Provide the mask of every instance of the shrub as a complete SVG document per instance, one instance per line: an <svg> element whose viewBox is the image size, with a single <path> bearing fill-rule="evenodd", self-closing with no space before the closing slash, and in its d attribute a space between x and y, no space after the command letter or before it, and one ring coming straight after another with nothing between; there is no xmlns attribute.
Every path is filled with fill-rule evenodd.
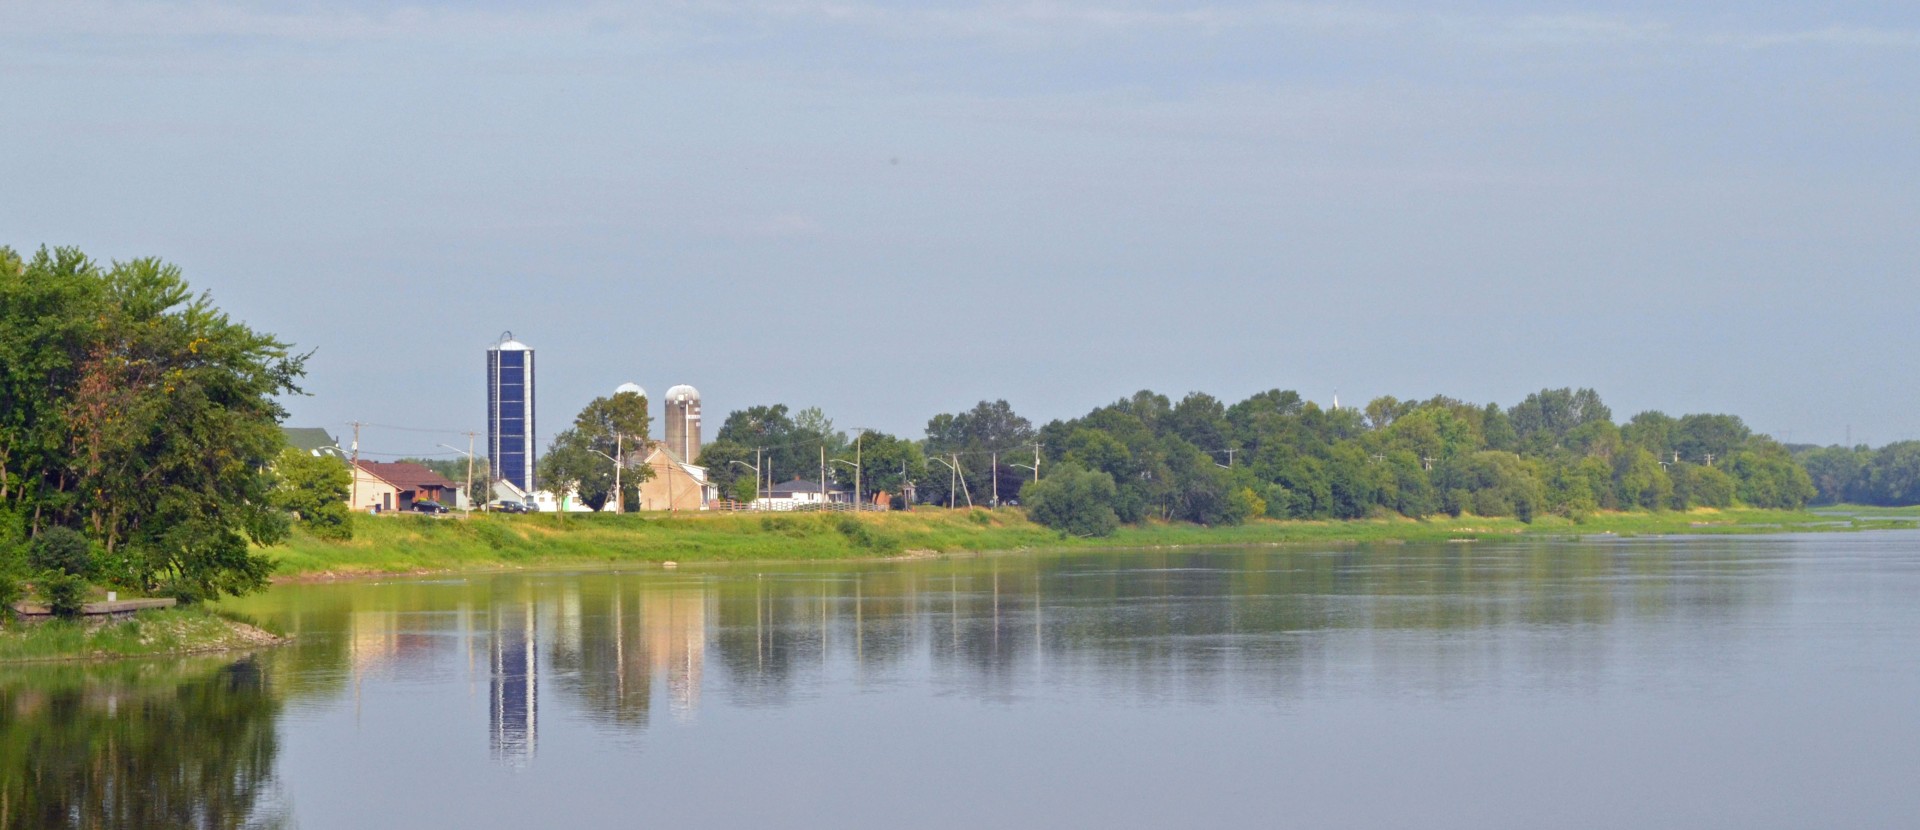
<svg viewBox="0 0 1920 830"><path fill-rule="evenodd" d="M55 617L66 619L76 618L81 614L85 602L87 585L84 578L71 574L56 572L49 572L39 580L39 592Z"/></svg>
<svg viewBox="0 0 1920 830"><path fill-rule="evenodd" d="M6 623L11 621L13 617L13 607L23 596L23 590L21 584L16 576L0 566L0 623Z"/></svg>
<svg viewBox="0 0 1920 830"><path fill-rule="evenodd" d="M1262 516L1267 512L1267 503L1257 492L1250 487L1242 487L1229 495L1231 512L1236 518L1236 524L1248 518Z"/></svg>
<svg viewBox="0 0 1920 830"><path fill-rule="evenodd" d="M93 572L93 559L90 544L84 536L76 531L61 526L44 529L34 537L29 547L28 562L33 569L44 571L55 571L71 576L84 578Z"/></svg>
<svg viewBox="0 0 1920 830"><path fill-rule="evenodd" d="M1113 477L1108 473L1090 471L1072 464L1058 466L1052 476L1024 486L1022 494L1029 518L1038 524L1077 536L1107 536L1117 529L1119 521L1113 506L1117 494Z"/></svg>
<svg viewBox="0 0 1920 830"><path fill-rule="evenodd" d="M878 552L897 552L902 545L899 540L889 535L877 532L867 523L860 520L851 515L844 514L837 516L833 524L836 530L856 546Z"/></svg>

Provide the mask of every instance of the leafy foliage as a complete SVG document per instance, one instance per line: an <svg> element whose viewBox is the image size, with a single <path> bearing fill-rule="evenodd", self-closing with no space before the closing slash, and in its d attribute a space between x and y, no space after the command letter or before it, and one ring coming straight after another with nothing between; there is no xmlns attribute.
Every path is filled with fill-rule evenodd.
<svg viewBox="0 0 1920 830"><path fill-rule="evenodd" d="M642 462L646 453L645 441L650 432L650 417L645 397L630 391L591 400L576 417L573 427L557 435L545 456L540 459L539 478L559 494L573 490L588 507L598 510L614 499L616 477L624 494L624 503L630 506L638 503L638 487L654 475L653 469ZM616 476L615 458L620 459L621 468Z"/></svg>
<svg viewBox="0 0 1920 830"><path fill-rule="evenodd" d="M83 535L68 528L53 527L44 530L34 538L29 548L28 563L35 570L69 575L77 577L88 577L94 570L93 556L89 543Z"/></svg>
<svg viewBox="0 0 1920 830"><path fill-rule="evenodd" d="M1111 506L1123 523L1155 518L1229 525L1259 515L1296 519L1355 519L1389 512L1419 519L1437 512L1531 518L1545 511L1581 519L1599 510L1657 510L1731 506L1800 507L1809 493L1796 466L1734 416L1639 413L1624 427L1612 423L1610 410L1593 389L1542 389L1509 410L1437 396L1423 401L1381 396L1362 410L1321 408L1291 391L1270 390L1229 406L1197 392L1176 402L1146 390L1075 419L1049 423L1037 431L1052 465L1070 464L1110 475L1117 490ZM1904 478L1920 496L1920 444L1915 445L1913 476ZM929 445L946 423L930 424Z"/></svg>
<svg viewBox="0 0 1920 830"><path fill-rule="evenodd" d="M271 497L274 505L296 515L301 525L316 536L324 539L343 540L352 538L352 518L346 502L350 492L352 476L346 465L331 457L315 455L290 447L283 450L273 464L275 483Z"/></svg>
<svg viewBox="0 0 1920 830"><path fill-rule="evenodd" d="M150 258L99 266L74 249L40 250L32 259L0 254L0 507L25 518L29 534L60 526L82 532L101 549L98 577L133 590L197 586L196 596L252 590L264 584L268 563L249 546L275 543L285 536L286 524L270 502L267 463L281 448L279 395L295 393L305 362L280 341L228 318L205 294L193 294L177 268Z"/></svg>
<svg viewBox="0 0 1920 830"><path fill-rule="evenodd" d="M1024 496L1024 504L1029 517L1034 522L1075 536L1105 536L1114 533L1120 522L1112 506L1118 492L1109 473L1088 470L1070 463L1058 467L1050 476L1028 486Z"/></svg>

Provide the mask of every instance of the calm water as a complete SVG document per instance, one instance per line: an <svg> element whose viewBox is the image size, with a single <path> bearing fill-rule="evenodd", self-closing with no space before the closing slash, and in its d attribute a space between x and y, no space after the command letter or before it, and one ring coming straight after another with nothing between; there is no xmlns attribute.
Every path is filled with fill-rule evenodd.
<svg viewBox="0 0 1920 830"><path fill-rule="evenodd" d="M1417 546L1338 551L1236 549L603 573L557 573L286 587L240 605L298 634L298 645L251 657L0 671L0 823L124 826L475 827L1274 827L1920 827L1920 531L1869 534Z"/></svg>

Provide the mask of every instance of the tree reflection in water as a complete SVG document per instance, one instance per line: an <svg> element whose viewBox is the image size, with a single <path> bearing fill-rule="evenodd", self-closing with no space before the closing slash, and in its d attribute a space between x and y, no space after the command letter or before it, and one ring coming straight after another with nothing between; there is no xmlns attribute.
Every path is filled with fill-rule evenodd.
<svg viewBox="0 0 1920 830"><path fill-rule="evenodd" d="M284 826L285 812L277 801L275 763L279 747L275 722L282 705L271 693L259 663L248 658L237 662L198 660L83 666L12 668L0 672L0 820L0 827L85 828L228 828Z"/></svg>
<svg viewBox="0 0 1920 830"><path fill-rule="evenodd" d="M1080 688L1134 699L1231 697L1277 699L1332 692L1357 684L1424 693L1510 677L1503 665L1534 666L1527 683L1591 684L1610 658L1609 633L1621 627L1727 628L1772 602L1781 583L1763 577L1786 566L1754 541L1733 549L1704 540L1386 546L1325 550L1257 548L965 557L927 561L760 565L706 570L476 575L451 579L301 586L246 599L241 610L271 620L300 637L295 646L271 656L288 699L336 698L370 677L425 682L461 677L486 701L493 758L518 767L533 761L543 721L577 714L616 734L640 734L662 705L677 718L693 718L705 695L747 707L784 707L833 682L885 686L922 681L980 699L1013 699L1039 688Z"/></svg>

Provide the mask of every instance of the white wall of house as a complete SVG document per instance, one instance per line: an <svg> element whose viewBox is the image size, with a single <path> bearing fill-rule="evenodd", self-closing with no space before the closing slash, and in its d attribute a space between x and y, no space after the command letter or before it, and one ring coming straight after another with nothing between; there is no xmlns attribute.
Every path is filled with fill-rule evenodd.
<svg viewBox="0 0 1920 830"><path fill-rule="evenodd" d="M360 512L367 512L377 506L382 511L390 511L403 509L399 490L387 482L358 467L353 467L354 481L349 490L349 509Z"/></svg>

